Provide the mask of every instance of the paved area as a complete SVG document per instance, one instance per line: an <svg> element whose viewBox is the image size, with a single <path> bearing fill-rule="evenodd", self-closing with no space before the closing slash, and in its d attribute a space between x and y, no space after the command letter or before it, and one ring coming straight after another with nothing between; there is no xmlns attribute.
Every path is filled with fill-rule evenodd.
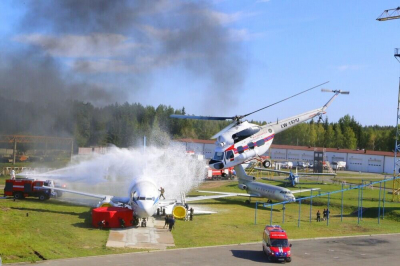
<svg viewBox="0 0 400 266"><path fill-rule="evenodd" d="M142 227L122 229L111 229L108 240L106 246L109 247L125 247L141 249L154 249L165 250L169 247L175 246L173 237L171 232L167 229L163 229L164 223L165 223L164 219L157 219L153 217L150 217L147 222L147 227Z"/></svg>
<svg viewBox="0 0 400 266"><path fill-rule="evenodd" d="M310 265L336 265L350 266L359 265L368 266L383 265L387 266L398 265L398 252L400 249L400 234L392 235L367 236L340 238L317 239L292 241L293 260L289 265L309 266ZM69 266L83 265L94 266L102 265L106 266L111 265L141 265L145 266L154 265L191 265L195 266L222 265L260 265L268 262L265 256L262 252L260 243L187 249L180 249L163 251L136 253L91 257L46 261L37 264L40 265Z"/></svg>

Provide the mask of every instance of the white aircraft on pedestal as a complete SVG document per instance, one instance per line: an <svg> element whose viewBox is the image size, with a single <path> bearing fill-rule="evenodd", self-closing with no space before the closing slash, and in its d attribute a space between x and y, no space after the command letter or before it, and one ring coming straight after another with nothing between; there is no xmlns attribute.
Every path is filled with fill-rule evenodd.
<svg viewBox="0 0 400 266"><path fill-rule="evenodd" d="M259 182L255 182L255 177L247 175L243 169L242 165L236 165L234 168L236 172L238 179L238 185L239 189L246 190L247 193L220 192L214 191L197 191L203 193L211 193L220 195L224 195L228 197L239 196L249 197L249 200L246 200L246 203L250 203L252 197L262 198L266 198L270 201L274 200L280 202L293 202L296 200L294 194L304 192L319 190L319 188L304 189L296 190L290 190L286 188L282 187Z"/></svg>
<svg viewBox="0 0 400 266"><path fill-rule="evenodd" d="M316 86L267 106L242 116L226 117L193 116L185 115L171 115L172 118L187 119L212 120L235 120L231 124L213 136L212 139L217 139L215 143L215 153L213 159L209 161L209 166L217 170L236 166L265 154L270 147L274 138L275 134L288 129L300 123L311 119L317 116L321 117L334 99L340 94L349 94L349 92L338 90L330 90L322 89L322 91L335 93L334 95L325 105L320 108L316 109L269 124L261 126L244 121L242 119L254 113L272 106L327 83L327 82ZM268 160L264 160L263 164L266 168L270 167L272 163Z"/></svg>
<svg viewBox="0 0 400 266"><path fill-rule="evenodd" d="M183 115L170 115L174 118L185 119L216 120L233 120L235 121L213 136L212 139L217 139L215 143L216 144L214 157L209 163L210 167L218 170L234 166L239 180L238 188L245 190L249 193L234 193L207 191L201 191L199 192L214 193L222 195L255 197L269 198L269 200L284 201L295 201L294 193L309 191L318 189L313 189L293 191L277 186L269 185L264 183L256 182L254 177L246 175L241 164L254 159L258 159L261 155L265 154L271 145L275 134L283 131L300 123L311 119L317 116L321 118L325 111L334 99L340 94L349 94L349 92L338 90L331 90L321 89L325 92L333 92L334 96L322 107L272 123L262 126L242 121L243 118L281 102L318 87L327 83L327 82L316 86L272 104L242 116L226 117L193 116ZM263 164L266 168L270 167L272 163L268 160L264 160Z"/></svg>
<svg viewBox="0 0 400 266"><path fill-rule="evenodd" d="M331 176L335 177L336 175L336 173L309 173L305 172L303 173L299 173L296 167L296 172L294 173L291 171L273 170L269 169L257 168L253 168L260 171L264 171L277 173L280 174L285 174L289 176L284 180L288 180L288 184L293 187L300 183L300 176ZM269 179L263 178L261 179L265 180L267 180Z"/></svg>

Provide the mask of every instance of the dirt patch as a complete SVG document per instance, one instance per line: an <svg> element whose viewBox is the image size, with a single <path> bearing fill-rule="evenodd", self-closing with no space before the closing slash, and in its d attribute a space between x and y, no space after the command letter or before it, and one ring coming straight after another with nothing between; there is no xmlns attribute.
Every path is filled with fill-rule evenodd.
<svg viewBox="0 0 400 266"><path fill-rule="evenodd" d="M2 207L1 210L3 211L7 211L12 210L10 208L6 207Z"/></svg>

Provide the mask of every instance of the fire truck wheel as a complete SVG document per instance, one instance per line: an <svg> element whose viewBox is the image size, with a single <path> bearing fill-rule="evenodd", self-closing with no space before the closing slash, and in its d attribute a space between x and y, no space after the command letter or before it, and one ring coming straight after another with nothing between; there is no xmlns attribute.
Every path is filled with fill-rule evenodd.
<svg viewBox="0 0 400 266"><path fill-rule="evenodd" d="M39 198L40 201L43 201L47 199L46 195L42 194L40 194L38 198Z"/></svg>
<svg viewBox="0 0 400 266"><path fill-rule="evenodd" d="M263 162L263 166L266 168L272 167L271 166L271 161L270 160L266 160Z"/></svg>
<svg viewBox="0 0 400 266"><path fill-rule="evenodd" d="M222 173L222 177L225 177L223 178L227 177L227 174L226 173Z"/></svg>
<svg viewBox="0 0 400 266"><path fill-rule="evenodd" d="M17 192L14 194L14 198L17 199L22 199L23 198L23 194L21 192Z"/></svg>
<svg viewBox="0 0 400 266"><path fill-rule="evenodd" d="M286 262L291 262L291 257L287 258L286 257Z"/></svg>

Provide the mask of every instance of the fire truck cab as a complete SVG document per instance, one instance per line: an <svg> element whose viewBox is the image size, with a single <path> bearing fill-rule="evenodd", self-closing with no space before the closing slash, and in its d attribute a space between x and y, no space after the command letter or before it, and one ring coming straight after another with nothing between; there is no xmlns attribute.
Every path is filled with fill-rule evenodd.
<svg viewBox="0 0 400 266"><path fill-rule="evenodd" d="M279 225L266 225L263 234L263 239L262 244L263 252L267 255L269 260L274 261L287 262L291 262L291 248L292 244L290 244L286 233Z"/></svg>

